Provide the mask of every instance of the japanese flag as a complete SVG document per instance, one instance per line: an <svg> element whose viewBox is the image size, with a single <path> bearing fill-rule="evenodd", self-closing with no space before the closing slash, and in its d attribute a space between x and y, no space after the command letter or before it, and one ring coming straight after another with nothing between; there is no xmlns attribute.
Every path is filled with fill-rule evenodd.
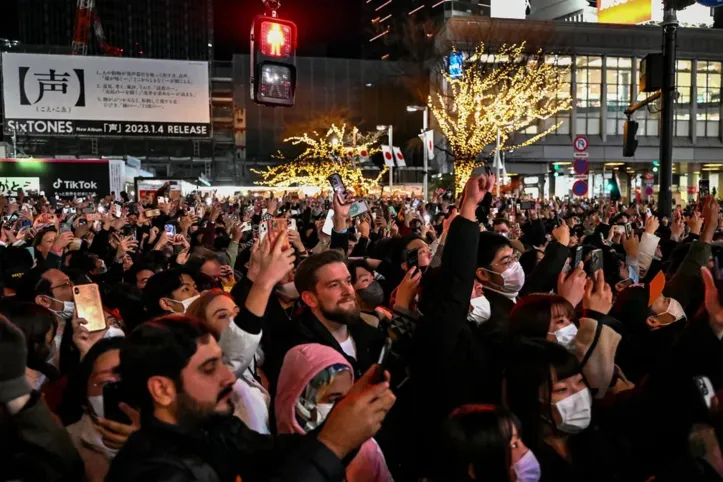
<svg viewBox="0 0 723 482"><path fill-rule="evenodd" d="M404 156L399 147L394 146L393 149L394 154L395 158L395 161L398 167L406 167L406 164Z"/></svg>
<svg viewBox="0 0 723 482"><path fill-rule="evenodd" d="M384 145L382 146L381 147L383 155L384 163L384 164L389 167L394 167L395 165L394 159L394 155L390 146Z"/></svg>
<svg viewBox="0 0 723 482"><path fill-rule="evenodd" d="M369 161L369 152L367 148L365 147L360 147L358 151L360 162L364 163Z"/></svg>
<svg viewBox="0 0 723 482"><path fill-rule="evenodd" d="M430 129L430 130L426 131L423 136L423 140L425 145L425 149L429 160L433 160L435 156L434 149L434 131Z"/></svg>
<svg viewBox="0 0 723 482"><path fill-rule="evenodd" d="M354 158L355 154L355 149L352 147L346 147L344 150L344 154L346 159L348 160L352 160Z"/></svg>

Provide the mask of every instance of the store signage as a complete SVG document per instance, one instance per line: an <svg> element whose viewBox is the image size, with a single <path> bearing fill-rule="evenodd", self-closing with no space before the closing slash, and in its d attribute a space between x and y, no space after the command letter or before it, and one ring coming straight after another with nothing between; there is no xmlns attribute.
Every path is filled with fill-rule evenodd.
<svg viewBox="0 0 723 482"><path fill-rule="evenodd" d="M26 191L31 190L44 191L47 198L58 196L62 198L104 196L110 193L111 177L109 159L80 159L76 160L48 159L0 159L0 188L6 193L16 191L19 186ZM10 184L1 185L5 181Z"/></svg>
<svg viewBox="0 0 723 482"><path fill-rule="evenodd" d="M207 138L211 136L209 101L208 66L207 62L175 61L171 60L73 56L14 53L2 53L2 66L5 133L32 136L82 136Z"/></svg>
<svg viewBox="0 0 723 482"><path fill-rule="evenodd" d="M652 20L653 12L653 0L598 0L598 23L629 24L639 24Z"/></svg>

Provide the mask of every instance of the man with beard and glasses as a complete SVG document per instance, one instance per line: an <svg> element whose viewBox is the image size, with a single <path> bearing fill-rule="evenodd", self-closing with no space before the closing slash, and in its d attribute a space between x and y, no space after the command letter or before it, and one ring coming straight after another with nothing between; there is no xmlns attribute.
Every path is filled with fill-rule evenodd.
<svg viewBox="0 0 723 482"><path fill-rule="evenodd" d="M383 342L383 337L375 328L362 321L351 276L342 253L336 250L330 250L309 257L300 264L295 273L294 282L305 306L285 338L279 340L279 350L274 350L277 360L269 360L269 367L280 367L287 351L296 345L314 343L325 345L335 349L344 356L354 369L356 379L376 362ZM272 369L268 375L273 385L279 372Z"/></svg>
<svg viewBox="0 0 723 482"><path fill-rule="evenodd" d="M304 436L293 435L273 437L256 433L233 415L232 387L237 377L222 362L223 353L209 327L202 321L181 315L170 315L147 322L135 329L121 345L119 373L124 394L129 403L137 406L142 414L141 428L129 438L112 462L106 482L158 481L232 481L241 479L245 481L342 481L344 476L343 459L376 433L395 399L389 388L388 377L383 383L373 384L374 366L352 389L350 395L338 403L321 429Z"/></svg>

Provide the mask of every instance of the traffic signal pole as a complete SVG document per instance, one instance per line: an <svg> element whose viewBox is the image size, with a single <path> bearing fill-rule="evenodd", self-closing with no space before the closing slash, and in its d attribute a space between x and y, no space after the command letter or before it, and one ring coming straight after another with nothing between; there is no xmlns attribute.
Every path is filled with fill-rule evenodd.
<svg viewBox="0 0 723 482"><path fill-rule="evenodd" d="M674 104L676 93L675 77L676 69L676 47L678 23L675 10L666 5L663 27L664 39L663 62L662 97L661 128L660 137L660 161L658 207L659 218L666 217L671 218L672 206L672 194L671 190L672 180L672 162L674 119Z"/></svg>

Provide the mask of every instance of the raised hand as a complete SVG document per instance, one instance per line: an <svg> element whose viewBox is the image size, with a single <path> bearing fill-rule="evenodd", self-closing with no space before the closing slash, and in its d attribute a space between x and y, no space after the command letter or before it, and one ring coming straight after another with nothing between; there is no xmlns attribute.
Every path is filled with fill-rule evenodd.
<svg viewBox="0 0 723 482"><path fill-rule="evenodd" d="M378 367L374 364L354 385L345 397L337 403L327 418L323 428L318 435L318 440L342 459L378 432L386 415L395 403L396 398L390 389L388 373L385 373L385 381L377 384L373 383Z"/></svg>
<svg viewBox="0 0 723 482"><path fill-rule="evenodd" d="M59 252L61 251L71 243L75 235L71 232L65 232L59 234L56 239L52 247L53 250Z"/></svg>
<svg viewBox="0 0 723 482"><path fill-rule="evenodd" d="M586 274L583 268L583 262L579 262L577 267L566 276L566 273L562 272L558 275L557 288L557 293L568 301L574 308L582 301L585 294L586 282Z"/></svg>
<svg viewBox="0 0 723 482"><path fill-rule="evenodd" d="M422 273L417 267L413 267L407 271L407 272L397 289L395 301L395 306L400 306L408 310L417 295L419 285L421 281Z"/></svg>
<svg viewBox="0 0 723 482"><path fill-rule="evenodd" d="M628 256L637 257L639 250L639 240L637 236L633 233L628 237L626 233L623 237L622 243L625 251Z"/></svg>
<svg viewBox="0 0 723 482"><path fill-rule="evenodd" d="M294 250L290 247L284 250L283 247L288 244L288 236L286 231L280 233L272 247L267 243L262 246L261 255L259 260L260 268L260 272L254 282L272 288L278 283L293 269L295 257Z"/></svg>
<svg viewBox="0 0 723 482"><path fill-rule="evenodd" d="M558 242L564 246L569 246L570 242L570 232L569 227L566 223L562 223L552 231L552 235Z"/></svg>
<svg viewBox="0 0 723 482"><path fill-rule="evenodd" d="M583 308L586 310L591 310L606 314L612 309L612 291L609 285L605 282L604 277L603 270L598 270L595 274L595 280L587 280L585 288L585 294L583 298Z"/></svg>

